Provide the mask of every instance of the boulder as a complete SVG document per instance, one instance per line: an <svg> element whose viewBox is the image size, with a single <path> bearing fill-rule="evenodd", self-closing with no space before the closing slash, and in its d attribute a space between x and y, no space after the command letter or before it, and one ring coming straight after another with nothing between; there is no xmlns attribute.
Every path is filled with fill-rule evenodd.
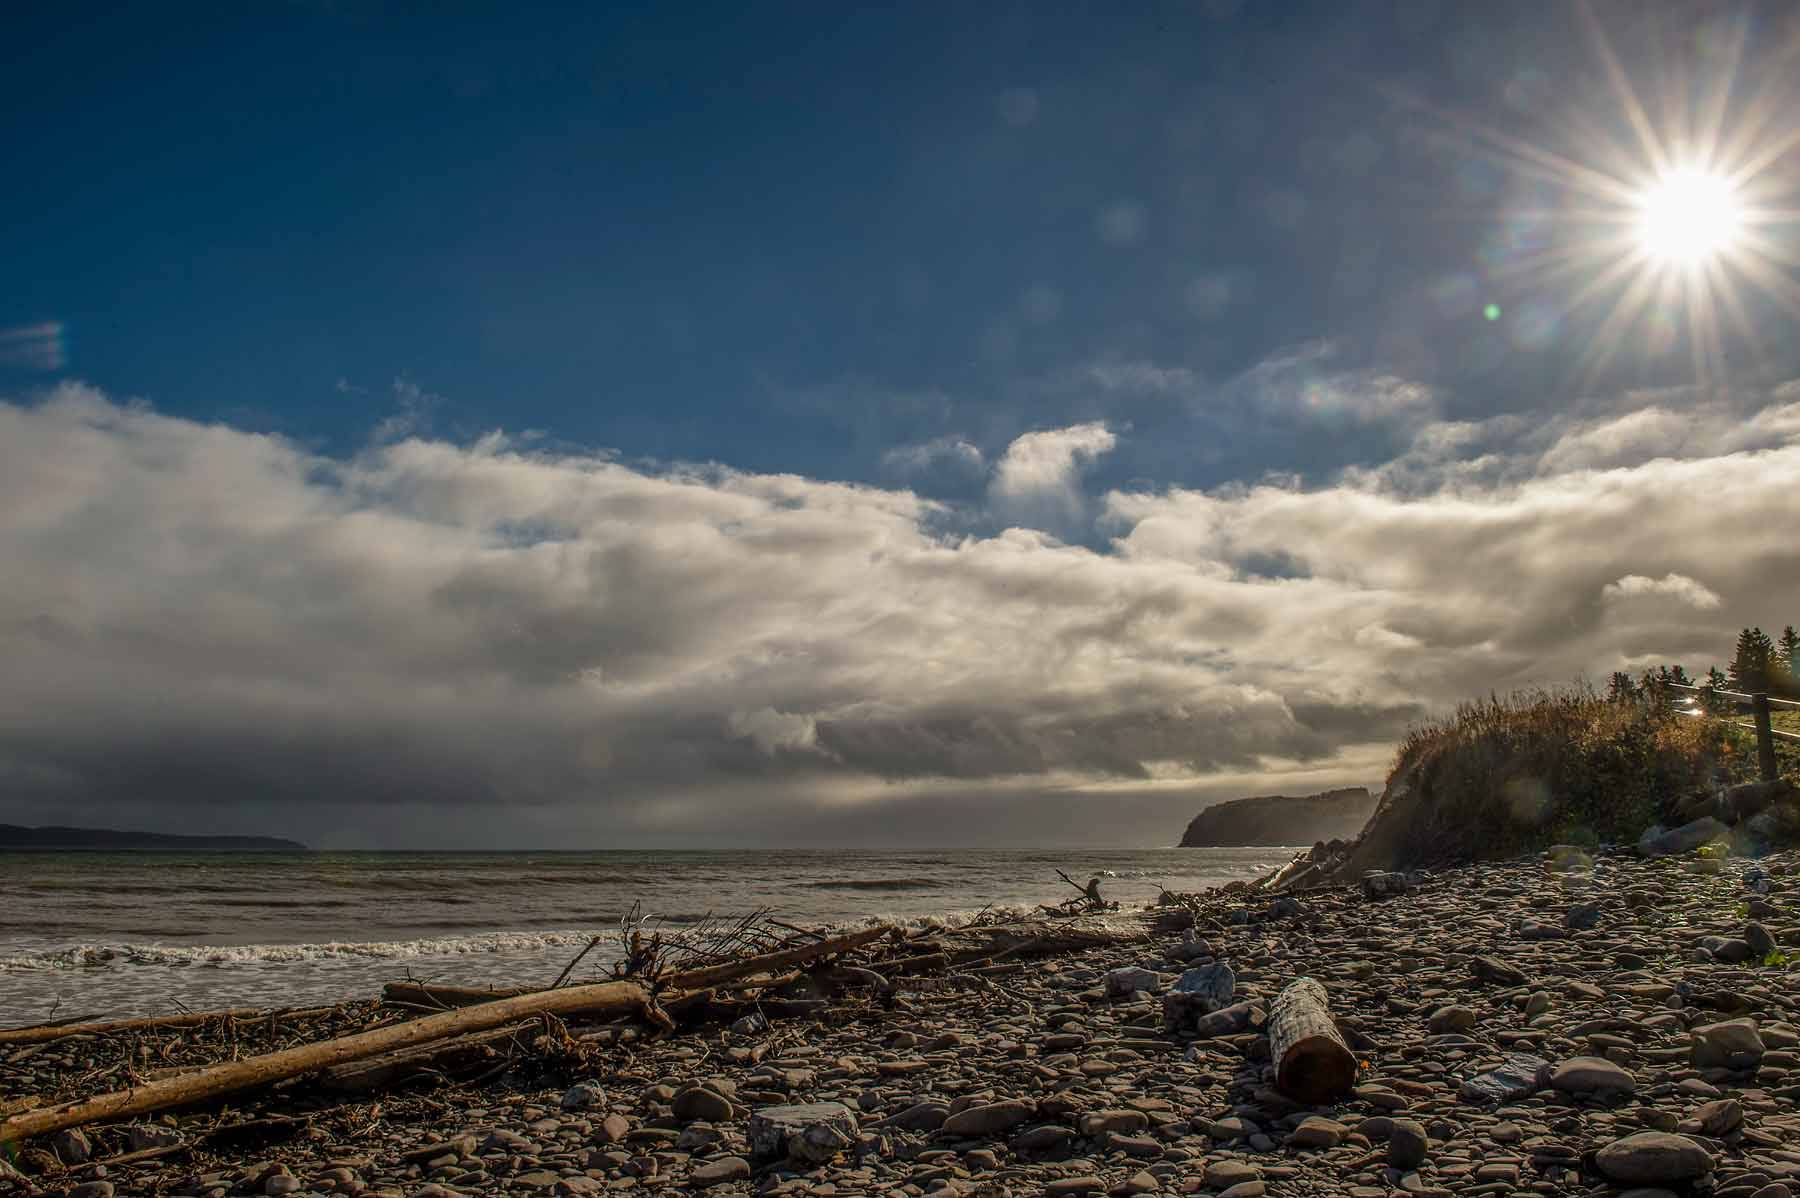
<svg viewBox="0 0 1800 1198"><path fill-rule="evenodd" d="M1722 1068L1732 1070L1754 1069L1760 1062L1766 1048L1754 1022L1748 1018L1725 1021L1696 1028L1690 1030L1691 1062L1697 1069Z"/></svg>
<svg viewBox="0 0 1800 1198"><path fill-rule="evenodd" d="M765 1159L786 1156L808 1163L824 1163L854 1145L859 1130L856 1118L849 1108L838 1102L815 1103L767 1107L752 1113L747 1122L745 1132L751 1154Z"/></svg>
<svg viewBox="0 0 1800 1198"><path fill-rule="evenodd" d="M1186 970L1163 999L1164 1023L1167 1028L1174 1029L1195 1025L1200 1018L1228 1006L1235 993L1235 973L1227 964L1216 963Z"/></svg>
<svg viewBox="0 0 1800 1198"><path fill-rule="evenodd" d="M1706 816L1670 830L1660 831L1654 828L1647 830L1638 843L1638 851L1645 857L1675 856L1691 852L1705 845L1729 841L1729 829L1717 819Z"/></svg>
<svg viewBox="0 0 1800 1198"><path fill-rule="evenodd" d="M1632 1074L1613 1062L1602 1057L1582 1056L1568 1059L1557 1065L1549 1076L1549 1086L1559 1091L1572 1094L1628 1095L1635 1093L1638 1084Z"/></svg>
<svg viewBox="0 0 1800 1198"><path fill-rule="evenodd" d="M1596 1166L1607 1179L1621 1185L1683 1185L1704 1176L1712 1170L1712 1157L1702 1145L1685 1136L1658 1132L1642 1132L1614 1141L1599 1149L1595 1157Z"/></svg>

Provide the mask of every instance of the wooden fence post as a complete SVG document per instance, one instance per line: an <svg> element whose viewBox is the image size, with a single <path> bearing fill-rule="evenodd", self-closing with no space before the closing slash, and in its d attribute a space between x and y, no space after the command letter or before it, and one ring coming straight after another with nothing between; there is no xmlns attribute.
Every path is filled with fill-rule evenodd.
<svg viewBox="0 0 1800 1198"><path fill-rule="evenodd" d="M1771 782L1779 778L1771 722L1771 707L1768 694L1759 692L1751 696L1757 742L1759 765L1762 780Z"/></svg>

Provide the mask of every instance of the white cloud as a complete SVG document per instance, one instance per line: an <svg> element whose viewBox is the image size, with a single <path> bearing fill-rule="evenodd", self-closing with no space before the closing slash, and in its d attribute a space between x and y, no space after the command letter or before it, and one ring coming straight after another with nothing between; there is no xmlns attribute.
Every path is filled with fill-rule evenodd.
<svg viewBox="0 0 1800 1198"><path fill-rule="evenodd" d="M1361 783L1411 718L1469 695L1660 659L1702 669L1727 655L1737 628L1792 619L1767 603L1800 590L1790 519L1800 442L1541 474L1538 459L1485 426L1442 428L1420 447L1445 473L1400 490L1374 474L1323 485L1110 493L1104 503L1113 544L1096 551L1026 528L951 538L934 533L936 508L909 492L705 467L646 472L603 454L550 453L495 435L467 445L411 438L332 460L280 439L176 419L69 386L45 404L0 406L0 773L14 817L145 825L148 813L226 806L276 833L409 837L424 803L462 830L558 826L615 844L667 833L677 799L699 838L781 841L828 809L917 801L986 828L985 795L1010 803L1029 789L1164 795L1178 814L1199 790L1273 768ZM1083 463L1115 444L1097 423L1026 435L1000 460L994 497L1067 501ZM1458 447L1488 443L1512 464L1492 477L1455 476Z"/></svg>
<svg viewBox="0 0 1800 1198"><path fill-rule="evenodd" d="M1055 526L1074 522L1081 516L1083 501L1079 484L1082 469L1094 458L1113 449L1118 440L1103 422L1091 422L1058 429L1027 433L1014 439L998 462L989 489L996 506L1008 519Z"/></svg>
<svg viewBox="0 0 1800 1198"><path fill-rule="evenodd" d="M898 473L909 474L923 473L939 466L947 466L953 469L974 473L982 470L985 464L981 449L965 439L954 436L945 436L926 442L897 446L884 452L881 458L885 467Z"/></svg>
<svg viewBox="0 0 1800 1198"><path fill-rule="evenodd" d="M1669 573L1658 579L1636 574L1626 575L1606 585L1601 592L1609 601L1643 596L1671 598L1698 609L1709 610L1718 608L1722 601L1718 594L1696 580L1683 574Z"/></svg>

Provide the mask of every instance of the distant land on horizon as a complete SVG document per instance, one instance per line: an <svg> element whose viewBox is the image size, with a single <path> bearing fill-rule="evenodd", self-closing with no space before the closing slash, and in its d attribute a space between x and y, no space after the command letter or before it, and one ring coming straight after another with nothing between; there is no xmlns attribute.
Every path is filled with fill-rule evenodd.
<svg viewBox="0 0 1800 1198"><path fill-rule="evenodd" d="M1353 787L1328 791L1309 796L1260 796L1222 802L1200 812L1188 825L1178 847L1224 847L1289 845L1352 838L1360 833L1373 812L1378 796L1367 788Z"/></svg>
<svg viewBox="0 0 1800 1198"><path fill-rule="evenodd" d="M83 849L150 850L215 850L308 851L308 846L300 842L274 837L231 835L182 835L121 830L52 826L30 827L0 823L0 851L20 849L38 850Z"/></svg>

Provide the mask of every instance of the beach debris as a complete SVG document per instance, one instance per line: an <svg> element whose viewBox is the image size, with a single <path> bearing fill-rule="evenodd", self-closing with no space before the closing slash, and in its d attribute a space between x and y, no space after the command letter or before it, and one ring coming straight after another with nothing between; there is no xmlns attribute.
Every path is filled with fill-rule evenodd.
<svg viewBox="0 0 1800 1198"><path fill-rule="evenodd" d="M1269 1009L1268 1030L1271 1058L1275 1064L1277 1089L1292 1099L1312 1105L1321 1105L1347 1094L1355 1082L1359 1064L1331 1017L1326 989L1317 980L1303 977L1291 982L1275 999Z"/></svg>

